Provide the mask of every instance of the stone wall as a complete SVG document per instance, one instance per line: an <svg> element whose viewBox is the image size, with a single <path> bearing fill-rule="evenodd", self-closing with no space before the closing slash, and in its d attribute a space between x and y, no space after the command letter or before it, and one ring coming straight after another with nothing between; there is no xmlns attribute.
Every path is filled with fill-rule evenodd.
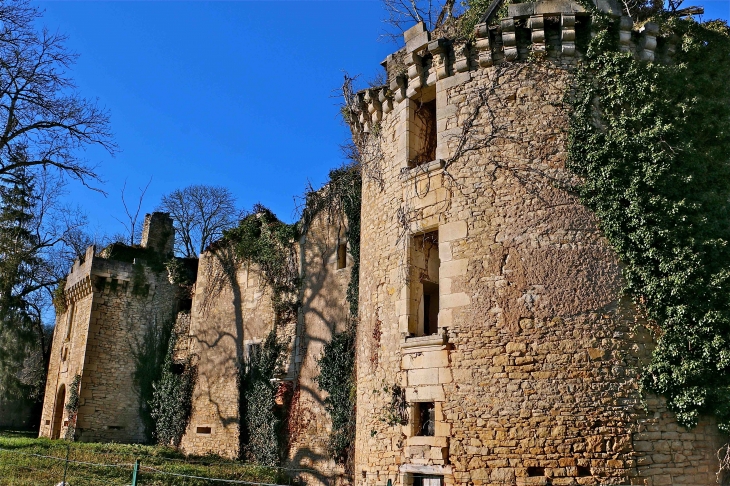
<svg viewBox="0 0 730 486"><path fill-rule="evenodd" d="M297 321L277 323L271 300L271 291L255 266L238 260L229 248L222 245L214 248L201 255L190 324L190 350L197 367L197 378L193 398L192 417L181 444L184 452L198 454L213 453L236 458L239 454L239 396L237 376L240 362L246 359L248 345L263 342L274 325L278 325L277 334L281 342L288 343L284 365L285 375L279 379L282 389L293 387L286 427L289 443L289 454L285 465L297 469L306 469L298 474L313 484L326 484L333 478L343 473L327 455L327 444L331 423L323 405L324 395L314 380L319 373L317 362L325 343L331 339L333 332L344 329L347 322L348 306L345 298L353 259L346 253L343 268L339 268L338 247L346 242L346 220L335 210L332 215L319 215L296 246L298 250L302 283L300 297L301 305Z"/></svg>
<svg viewBox="0 0 730 486"><path fill-rule="evenodd" d="M183 452L199 454L213 453L233 458L239 456L239 402L238 379L239 365L246 356L246 346L263 342L274 325L275 318L271 303L271 293L262 280L258 271L247 264L240 263L229 248L222 247L203 253L201 257L191 313L190 334L190 350L197 368L197 377L193 394L192 415L181 445Z"/></svg>
<svg viewBox="0 0 730 486"><path fill-rule="evenodd" d="M169 283L166 269L158 260L165 257L158 254L154 262L142 260L152 258L146 247L127 247L123 245L115 249L132 261L121 261L104 258L96 254L95 246L89 247L83 260L76 260L67 278L65 287L66 311L57 315L52 345L40 433L44 437L65 436L68 419L64 406L68 399L69 387L77 374L81 376L80 399L76 429L76 438L87 441L145 442L144 428L139 416L139 397L134 380L136 367L135 354L143 344L150 326L161 326L176 315L178 299L178 286ZM149 231L153 233L164 231L153 224ZM168 237L173 228L167 227Z"/></svg>
<svg viewBox="0 0 730 486"><path fill-rule="evenodd" d="M347 222L340 211L336 210L329 214L324 213L315 218L300 242L300 255L303 278L300 313L295 347L296 381L289 422L290 444L289 466L298 469L312 469L311 473L301 475L308 484L330 484L332 480L345 473L341 468L336 466L328 453L328 439L331 429L331 422L323 404L326 394L319 389L315 378L319 375L318 359L322 354L325 343L330 341L334 333L344 331L349 315L346 294L351 274L352 258L347 251Z"/></svg>
<svg viewBox="0 0 730 486"><path fill-rule="evenodd" d="M391 80L392 98L365 92L362 113L354 129L372 132L370 143L380 144L383 157L366 162L379 168L384 184L366 178L363 190L360 325L358 329L356 483L366 485L442 481L447 484L714 484L718 464L714 452L726 441L709 418L690 431L679 426L661 399L641 394L637 378L653 347L652 335L642 327L631 304L620 301L622 283L619 260L599 231L594 217L574 196L558 187L572 179L564 169L568 115L563 99L572 82L575 48L566 32L574 24L575 13L550 12L565 20L549 45L542 44L543 61L506 62L530 57L527 45L515 43L514 25L523 26L517 38L530 39L536 51L549 28L531 18L532 32L513 18L469 48L431 39L420 27L406 33L406 48L391 59L406 59L408 74ZM418 108L436 94L437 160L415 166L413 133L422 130L414 119ZM431 334L423 334L424 283L438 277L438 326ZM407 425L392 424L394 384L404 388L409 419ZM419 237L437 231L438 248L438 271L429 269ZM417 424L421 410L431 410L432 430L424 433Z"/></svg>

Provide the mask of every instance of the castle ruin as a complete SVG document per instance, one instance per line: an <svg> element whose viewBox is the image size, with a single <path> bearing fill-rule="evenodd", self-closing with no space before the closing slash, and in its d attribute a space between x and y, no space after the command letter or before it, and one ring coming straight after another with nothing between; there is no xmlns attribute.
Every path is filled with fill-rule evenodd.
<svg viewBox="0 0 730 486"><path fill-rule="evenodd" d="M594 215L559 184L574 177L565 170L568 113L562 102L581 54L581 40L590 37L590 14L574 1L545 0L509 5L506 18L477 26L475 42L453 41L417 25L404 33L405 46L384 60L389 85L360 91L348 109L352 131L364 154L363 167L359 309L356 351L357 415L352 482L361 485L562 485L592 484L705 485L716 484L717 451L727 440L708 416L691 431L680 426L662 398L641 391L638 377L656 342L628 298L622 297L621 263L598 228ZM130 345L151 320L180 312L183 299L164 271L115 257L114 249L99 256L93 247L73 267L66 283L67 310L57 315L41 435L56 438L64 434L64 396L73 376L81 375L81 401L77 429L80 440L140 441L142 432L132 387ZM189 313L186 352L196 359L198 373L189 425L180 445L184 452L235 457L240 453L238 366L278 323L267 288L257 268L228 257L225 248L213 248L201 255ZM290 438L288 464L313 470L310 481L332 484L346 472L327 455L326 440L331 426L316 379L322 347L349 319L345 296L352 259L345 246L348 223L341 213L335 225L330 218L316 218L295 246L302 278L298 318L278 331L289 342L285 375L277 378L296 417L298 434ZM670 59L674 46L650 22L637 31L628 17L620 18L619 46L644 61ZM143 252L171 256L171 221L156 213L147 221ZM619 18L621 11L607 2L599 7Z"/></svg>

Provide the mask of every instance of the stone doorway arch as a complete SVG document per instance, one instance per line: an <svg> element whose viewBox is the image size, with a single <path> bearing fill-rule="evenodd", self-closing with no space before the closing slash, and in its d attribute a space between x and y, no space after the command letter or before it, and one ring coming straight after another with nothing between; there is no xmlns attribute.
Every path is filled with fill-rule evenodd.
<svg viewBox="0 0 730 486"><path fill-rule="evenodd" d="M63 423L63 415L65 403L65 397L66 391L63 383L58 390L54 413L53 418L53 423L52 428L51 439L60 439L61 430Z"/></svg>

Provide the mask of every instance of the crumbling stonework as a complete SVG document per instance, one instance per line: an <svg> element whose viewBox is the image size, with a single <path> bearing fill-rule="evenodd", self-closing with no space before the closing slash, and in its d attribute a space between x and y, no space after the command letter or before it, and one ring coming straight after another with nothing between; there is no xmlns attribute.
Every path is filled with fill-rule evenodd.
<svg viewBox="0 0 730 486"><path fill-rule="evenodd" d="M190 350L197 367L197 378L193 398L192 416L180 447L186 452L195 454L214 453L230 457L239 456L239 404L238 373L252 346L262 343L276 325L278 340L288 344L284 375L278 378L281 391L291 394L286 430L288 437L289 454L287 465L296 469L307 469L298 474L314 484L325 483L343 473L328 455L327 444L331 424L323 405L324 396L315 381L319 372L317 362L325 342L330 340L333 333L344 329L348 316L348 305L345 299L352 261L346 250L346 222L338 211L316 217L297 244L302 279L298 317L295 322L277 323L271 300L271 291L254 265L238 260L230 247L223 245L215 246L201 255L190 324Z"/></svg>
<svg viewBox="0 0 730 486"><path fill-rule="evenodd" d="M75 436L86 441L141 442L145 440L143 425L139 417L139 401L134 382L135 361L134 352L140 345L148 326L155 326L173 317L177 309L178 295L177 285L170 284L164 266L154 271L143 258L155 257L166 258L172 254L147 253L148 241L145 237L140 248L122 247L115 248L128 259L135 255L140 257L131 262L104 258L96 254L95 246L88 248L84 259L75 262L67 278L65 287L66 311L57 315L52 346L40 432L40 436L56 438L65 436L68 423L67 412L64 407L68 397L68 388L76 375L81 375L80 400ZM147 215L145 226L148 230L144 235L166 233L169 240L175 238L170 220ZM165 228L157 228L152 220L161 221ZM160 248L167 248L170 244L162 244ZM106 249L113 256L115 250Z"/></svg>
<svg viewBox="0 0 730 486"><path fill-rule="evenodd" d="M353 130L372 133L368 141L381 147L366 152L384 156L363 162L378 166L382 179L363 182L360 312L357 365L357 427L355 477L356 484L476 484L714 484L718 467L715 452L726 440L708 418L691 431L679 426L661 399L641 394L638 375L653 347L652 335L642 326L632 305L620 300L622 283L619 261L598 229L593 215L571 194L560 188L573 177L564 170L568 115L563 99L570 87L576 52L576 25L588 28L587 16L573 3L542 2L510 6L510 16L494 28L477 26L478 41L473 46L453 44L447 39L431 39L421 24L405 33L405 48L386 60L390 87L360 93L361 111ZM435 98L436 160L419 159L427 136L418 112ZM394 425L383 419L392 409L392 385L403 386L409 414L408 425ZM438 297L437 327L423 331L427 302ZM405 58L406 73L389 66ZM423 245L428 235L437 235L435 245ZM642 59L649 55L626 44ZM657 45L641 41L644 50ZM426 297L436 283L437 294Z"/></svg>
<svg viewBox="0 0 730 486"><path fill-rule="evenodd" d="M357 423L353 481L359 485L506 485L575 485L580 484L715 485L718 464L715 453L727 440L708 417L691 431L679 426L662 398L642 393L638 378L656 343L632 303L622 295L621 263L601 233L593 214L565 189L575 180L565 169L568 119L564 98L571 89L582 38L590 36L590 17L583 7L571 1L542 1L510 5L508 17L494 24L478 24L474 43L435 38L420 24L404 34L405 47L385 60L389 85L359 92L350 117L356 140L366 140L361 227L360 294L357 342ZM296 246L302 278L298 319L278 323L270 291L255 265L238 260L229 246L215 245L201 256L190 314L178 314L177 329L189 329L175 353L192 356L197 372L190 423L180 445L186 453L240 455L238 374L243 363L276 325L279 338L288 343L285 374L277 378L283 396L291 392L287 429L289 448L288 467L311 469L306 481L331 484L346 477L328 456L326 441L332 427L316 379L323 345L348 322L346 295L352 262L345 246L347 223L341 214L321 214L311 223ZM131 389L128 341L142 335L147 318L175 313L175 289L159 273L95 256L93 248L74 267L65 286L69 309L57 317L41 435L62 436L63 392L77 373L82 375L79 435L84 440L139 441L141 432ZM669 42L658 43L656 25L648 24L635 33L629 18L620 19L619 47L643 60L668 59L673 49ZM156 251L172 251L165 232L151 223L168 219L157 215L144 230ZM132 291L134 277L147 291L143 297ZM619 15L616 5L601 1L603 11Z"/></svg>

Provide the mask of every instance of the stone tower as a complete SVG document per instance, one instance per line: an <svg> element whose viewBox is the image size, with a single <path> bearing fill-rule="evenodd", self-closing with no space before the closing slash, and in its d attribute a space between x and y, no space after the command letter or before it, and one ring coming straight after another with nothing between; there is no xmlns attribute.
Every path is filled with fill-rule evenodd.
<svg viewBox="0 0 730 486"><path fill-rule="evenodd" d="M580 3L539 1L510 5L507 18L477 26L475 43L467 44L427 32L421 23L404 33L405 47L385 59L389 86L362 91L352 105L352 131L367 158L363 188L360 302L357 356L357 434L355 452L355 482L360 485L399 485L630 484L714 484L718 467L714 453L724 441L712 419L703 419L693 431L679 426L661 398L640 393L638 382L640 366L648 360L654 343L649 332L636 322L635 308L621 297L622 279L618 258L599 231L593 214L574 196L559 188L572 177L565 169L568 113L562 101L581 51L580 39L590 36L590 17ZM656 26L648 23L640 33L631 31L631 19L621 19L621 47L648 61L654 58ZM620 16L620 10L606 6L605 10Z"/></svg>
<svg viewBox="0 0 730 486"><path fill-rule="evenodd" d="M165 212L146 215L142 245L133 247L117 242L97 253L94 245L88 248L84 257L77 259L66 279L64 293L65 307L57 312L40 431L42 437L57 438L66 436L69 424L68 412L66 408L75 376L80 378L79 393L80 397L75 432L76 438L87 441L144 442L144 427L139 416L139 401L134 381L135 363L134 354L142 344L151 326L159 326L167 319L174 319L178 304L178 287L169 282L163 262L172 256L173 229L170 217Z"/></svg>

